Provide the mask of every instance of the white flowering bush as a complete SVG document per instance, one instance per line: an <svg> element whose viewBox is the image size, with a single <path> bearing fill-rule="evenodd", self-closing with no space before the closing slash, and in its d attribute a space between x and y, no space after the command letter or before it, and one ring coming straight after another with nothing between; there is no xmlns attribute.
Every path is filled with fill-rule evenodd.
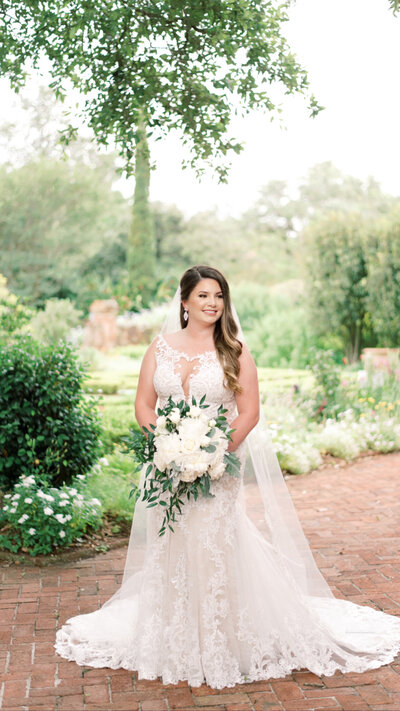
<svg viewBox="0 0 400 711"><path fill-rule="evenodd" d="M97 498L90 498L85 495L85 475L78 475L73 482L73 486L64 485L60 488L44 486L31 475L20 477L14 487L13 492L5 495L0 512L0 547L17 553L20 549L32 555L45 554L60 546L67 546L90 527L96 529L101 525L102 515L102 504Z"/></svg>
<svg viewBox="0 0 400 711"><path fill-rule="evenodd" d="M283 427L275 423L269 425L269 430L273 446L279 462L282 469L293 474L303 474L319 467L322 463L322 457L317 447L311 441L308 431L284 432Z"/></svg>

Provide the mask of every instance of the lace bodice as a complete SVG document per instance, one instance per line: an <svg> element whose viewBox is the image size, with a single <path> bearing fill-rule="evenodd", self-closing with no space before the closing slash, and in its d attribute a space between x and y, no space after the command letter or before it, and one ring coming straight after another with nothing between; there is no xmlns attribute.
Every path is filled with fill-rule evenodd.
<svg viewBox="0 0 400 711"><path fill-rule="evenodd" d="M217 355L216 350L209 350L199 354L191 356L170 346L161 334L157 338L156 353L156 369L154 374L153 383L159 399L158 407L164 407L170 394L175 401L184 398L188 403L193 395L198 402L205 393L206 395L205 403L209 405L207 413L212 417L216 415L219 405L223 404L227 409L226 415L228 422L232 421L237 413L234 392L224 385L224 372ZM184 388L182 381L182 365L186 362L194 364L187 380L188 387Z"/></svg>

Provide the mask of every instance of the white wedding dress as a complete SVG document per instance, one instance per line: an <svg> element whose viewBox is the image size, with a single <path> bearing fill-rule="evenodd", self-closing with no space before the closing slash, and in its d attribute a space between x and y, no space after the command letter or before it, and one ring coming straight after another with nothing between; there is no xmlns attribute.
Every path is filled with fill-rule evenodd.
<svg viewBox="0 0 400 711"><path fill-rule="evenodd" d="M161 507L147 509L147 542L140 569L133 573L125 589L132 591L120 599L115 596L98 610L73 617L57 632L55 647L58 654L81 665L136 670L138 678L155 679L160 676L165 684L186 680L192 687L205 683L217 689L245 682L283 677L295 669L307 669L318 675L332 675L335 671L360 672L391 662L400 650L400 619L368 607L338 599L304 595L281 561L281 557L246 513L243 480L225 475L211 484L214 498L186 502L174 528L160 538L158 533L163 515ZM233 392L223 386L223 373L215 350L191 357L172 348L160 335L157 340L155 386L162 408L170 395L177 401L185 397L179 369L185 361L193 362L187 397L200 399L205 392L211 418L222 402L227 409L226 417L230 423L237 413ZM246 440L237 449L244 473Z"/></svg>

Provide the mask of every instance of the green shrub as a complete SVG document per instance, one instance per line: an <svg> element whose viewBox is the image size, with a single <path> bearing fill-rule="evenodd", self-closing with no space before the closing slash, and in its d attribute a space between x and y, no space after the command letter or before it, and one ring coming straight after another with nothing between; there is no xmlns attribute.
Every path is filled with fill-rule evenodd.
<svg viewBox="0 0 400 711"><path fill-rule="evenodd" d="M49 553L56 547L68 545L90 527L97 529L101 524L102 507L99 499L87 497L82 480L77 480L74 487L64 486L60 488L43 486L32 476L20 477L12 493L5 495L0 513L0 547L16 553L22 548L32 555Z"/></svg>
<svg viewBox="0 0 400 711"><path fill-rule="evenodd" d="M30 337L24 336L0 351L0 488L11 489L20 474L34 474L44 481L54 484L68 483L77 472L82 474L88 471L97 458L99 451L99 436L101 428L95 402L84 395L82 385L85 373L72 347L62 342L57 345L47 346L40 345Z"/></svg>
<svg viewBox="0 0 400 711"><path fill-rule="evenodd" d="M29 329L33 334L35 338L41 342L49 344L57 342L61 339L66 340L72 328L79 324L83 315L81 311L77 310L69 299L61 299L53 298L46 301L45 310L38 311L30 323Z"/></svg>
<svg viewBox="0 0 400 711"><path fill-rule="evenodd" d="M27 324L32 317L34 312L23 305L18 297L9 291L7 285L7 279L0 273L0 343L6 343L11 339L12 335Z"/></svg>

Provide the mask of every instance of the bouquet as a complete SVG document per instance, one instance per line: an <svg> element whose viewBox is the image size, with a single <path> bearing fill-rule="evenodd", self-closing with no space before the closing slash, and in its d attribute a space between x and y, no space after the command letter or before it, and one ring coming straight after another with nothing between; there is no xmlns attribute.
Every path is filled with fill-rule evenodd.
<svg viewBox="0 0 400 711"><path fill-rule="evenodd" d="M152 431L144 427L144 432L134 432L131 444L133 451L145 474L142 492L132 489L130 496L134 493L151 507L158 505L164 507L165 512L159 535L164 535L167 526L173 532L172 522L176 522L176 512L181 513L185 498L197 500L199 494L209 498L214 496L210 490L211 481L220 479L224 473L237 477L240 473L240 461L237 455L226 451L233 431L229 426L224 414L227 410L220 406L215 418L209 418L204 410L209 406L204 404L205 394L198 404L193 396L191 405L183 400L176 404L169 396L168 404L162 409L158 408L156 425L150 425Z"/></svg>

